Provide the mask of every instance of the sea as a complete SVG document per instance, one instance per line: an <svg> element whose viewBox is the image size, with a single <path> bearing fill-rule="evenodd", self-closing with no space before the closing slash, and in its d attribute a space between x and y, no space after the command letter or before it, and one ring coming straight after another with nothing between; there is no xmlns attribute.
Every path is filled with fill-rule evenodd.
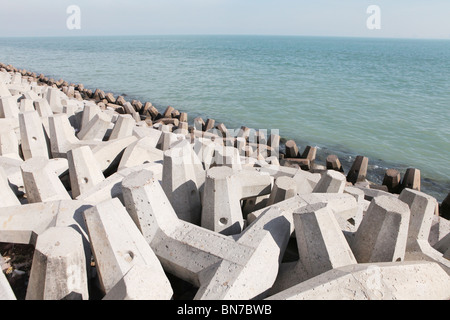
<svg viewBox="0 0 450 320"><path fill-rule="evenodd" d="M295 140L301 152L307 145L319 148L316 163L324 164L328 154L337 154L345 170L349 170L356 156L361 155L369 158L368 180L381 184L386 168L398 169L402 176L408 167L421 170L422 190L442 201L450 191L450 40L440 40L319 37L292 36L168 35L162 36L136 36L0 38L0 61L17 67L44 74L57 80L62 79L94 90L98 88L125 97L129 102L133 99L151 103L163 112L168 105L188 114L191 121L197 116L223 123L230 129L237 129L243 126L269 132L279 132L284 141Z"/></svg>

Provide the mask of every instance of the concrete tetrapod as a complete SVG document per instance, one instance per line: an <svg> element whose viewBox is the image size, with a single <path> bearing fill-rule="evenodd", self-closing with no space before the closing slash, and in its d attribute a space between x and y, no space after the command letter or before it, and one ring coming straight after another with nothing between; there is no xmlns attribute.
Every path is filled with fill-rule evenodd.
<svg viewBox="0 0 450 320"><path fill-rule="evenodd" d="M152 293L152 299L171 299L173 291L161 265L156 256L135 224L119 200L116 198L101 203L92 208L86 210L83 214L88 231L91 247L96 263L102 288L105 294L108 294L119 283L134 266L143 266L147 267L147 272L151 279L147 279L144 283L136 282L136 286L145 285L147 290Z"/></svg>
<svg viewBox="0 0 450 320"><path fill-rule="evenodd" d="M19 107L17 103L17 99L14 97L2 97L4 98L0 98L0 118L18 118L19 112Z"/></svg>
<svg viewBox="0 0 450 320"><path fill-rule="evenodd" d="M78 138L81 140L93 140L102 141L108 129L111 122L111 116L104 112L100 112L93 117L86 126L84 126L78 134Z"/></svg>
<svg viewBox="0 0 450 320"><path fill-rule="evenodd" d="M42 157L34 157L24 162L21 167L24 185L28 201L28 203L43 202L59 200L70 200L71 198L58 176L52 168L50 160Z"/></svg>
<svg viewBox="0 0 450 320"><path fill-rule="evenodd" d="M199 288L195 299L211 300L228 299L248 300L265 295L267 290L273 285L278 271L278 267L290 235L290 223L278 209L271 210L262 216L242 234L231 238L186 222L179 220L161 186L150 172L136 172L125 178L122 185L124 198L127 210L160 260L165 270L186 281L191 283Z"/></svg>
<svg viewBox="0 0 450 320"><path fill-rule="evenodd" d="M214 160L214 164L217 166L226 166L236 170L242 170L242 164L240 159L239 150L233 147L224 146L218 145L216 145L215 148Z"/></svg>
<svg viewBox="0 0 450 320"><path fill-rule="evenodd" d="M359 263L382 262L404 261L408 233L408 229L410 218L410 209L405 203L398 199L387 196L380 196L373 199L358 228L351 243L352 250L356 258Z"/></svg>
<svg viewBox="0 0 450 320"><path fill-rule="evenodd" d="M29 111L24 113L20 113L19 116L21 143L22 152L25 160L27 160L33 157L42 157L49 158L49 152L46 140L44 133L44 129L41 120L37 111Z"/></svg>
<svg viewBox="0 0 450 320"><path fill-rule="evenodd" d="M244 225L244 220L240 204L241 199L271 194L272 179L270 175L248 170L237 171L225 165L220 167L214 167L207 171L204 192L203 196L202 219L201 223L202 227L227 235L238 234L242 232Z"/></svg>
<svg viewBox="0 0 450 320"><path fill-rule="evenodd" d="M277 281L270 291L276 293L330 270L348 265L356 264L357 262L334 215L330 209L328 203L316 203L318 204L308 205L295 211L293 215L295 230L297 241L299 256L298 262L286 263L281 266Z"/></svg>
<svg viewBox="0 0 450 320"><path fill-rule="evenodd" d="M344 189L346 185L346 176L341 173L337 171L332 170L328 170L322 174L321 178L318 183L313 190L313 193L343 193Z"/></svg>
<svg viewBox="0 0 450 320"><path fill-rule="evenodd" d="M107 175L111 174L115 172L120 163L125 149L132 144L138 140L135 136L129 136L123 138L106 141L100 143L96 146L91 149L93 153L95 158L100 166L100 169Z"/></svg>
<svg viewBox="0 0 450 320"><path fill-rule="evenodd" d="M63 107L61 101L61 91L57 88L49 88L46 94L46 98L54 114L61 114L63 111Z"/></svg>
<svg viewBox="0 0 450 320"><path fill-rule="evenodd" d="M86 264L82 238L81 234L70 227L53 227L48 229L42 234L38 236L34 255L26 297L27 300L88 300L89 297L88 290Z"/></svg>
<svg viewBox="0 0 450 320"><path fill-rule="evenodd" d="M70 226L78 231L84 236L83 230L85 229L81 216L81 212L91 207L89 203L81 201L65 200L61 201L54 201L43 203L24 204L19 206L9 207L0 212L0 242L22 244L30 244L35 245L38 236L47 230L48 228L57 226L60 227Z"/></svg>
<svg viewBox="0 0 450 320"><path fill-rule="evenodd" d="M133 133L133 128L135 127L136 123L136 122L131 115L120 115L117 120L111 133L109 137L109 140L119 139L120 138L124 138L132 135Z"/></svg>
<svg viewBox="0 0 450 320"><path fill-rule="evenodd" d="M66 114L58 114L48 118L49 122L50 139L50 143L51 153L54 158L66 158L66 152L81 145L82 145L79 139L75 136L75 132L70 123Z"/></svg>
<svg viewBox="0 0 450 320"><path fill-rule="evenodd" d="M404 189L400 194L399 199L407 204L410 208L411 214L408 232L405 260L411 261L414 260L425 260L437 262L450 276L450 261L445 258L442 253L433 248L428 241L434 214L437 203L436 199L422 192L411 189Z"/></svg>
<svg viewBox="0 0 450 320"><path fill-rule="evenodd" d="M450 299L450 278L436 263L430 262L399 262L368 264L355 264L334 269L290 288L268 298L268 300L446 300Z"/></svg>
<svg viewBox="0 0 450 320"><path fill-rule="evenodd" d="M306 206L320 203L324 203L328 204L328 207L335 216L337 221L344 219L347 220L354 217L358 212L358 204L353 196L349 194L344 194L329 193L325 194L314 194L298 195L263 209L250 213L247 218L250 225L252 223L257 219L267 210L272 207L277 208L292 215L295 210L298 210ZM292 228L291 233L294 233L294 228Z"/></svg>
<svg viewBox="0 0 450 320"><path fill-rule="evenodd" d="M156 148L156 145L153 138L146 136L134 142L127 147L124 152L118 167L118 171L119 170L136 166L147 162L152 163L156 162L163 163L164 157L164 152Z"/></svg>
<svg viewBox="0 0 450 320"><path fill-rule="evenodd" d="M267 206L269 206L285 200L294 197L297 193L297 183L295 179L291 177L285 176L281 176L274 180L274 185L271 192L270 196L267 202Z"/></svg>
<svg viewBox="0 0 450 320"><path fill-rule="evenodd" d="M189 143L187 140L183 140L178 146L164 152L164 157L162 186L173 208L180 219L194 224L199 225L201 221L201 211L202 209L199 188L196 171L198 169L203 172L203 167L197 158L197 167L193 160L193 156L197 157Z"/></svg>
<svg viewBox="0 0 450 320"><path fill-rule="evenodd" d="M0 155L12 158L19 160L23 160L22 159L19 154L19 141L14 129L12 125L7 125L2 121L0 119Z"/></svg>
<svg viewBox="0 0 450 320"><path fill-rule="evenodd" d="M90 147L88 146L83 146L67 152L67 157L69 164L69 173L72 193L72 197L76 198L85 192L91 189L96 185L103 181L105 178L98 164Z"/></svg>

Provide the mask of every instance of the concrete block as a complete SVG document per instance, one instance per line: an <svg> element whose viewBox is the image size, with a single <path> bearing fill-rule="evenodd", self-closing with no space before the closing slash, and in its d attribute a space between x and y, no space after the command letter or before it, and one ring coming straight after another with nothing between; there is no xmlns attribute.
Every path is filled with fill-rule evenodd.
<svg viewBox="0 0 450 320"><path fill-rule="evenodd" d="M202 227L227 235L238 234L243 231L244 221L240 203L242 199L250 198L270 194L273 181L270 175L248 170L240 171L236 171L228 167L215 167L207 171L203 197L202 220Z"/></svg>
<svg viewBox="0 0 450 320"><path fill-rule="evenodd" d="M196 138L194 141L193 147L194 151L195 152L202 163L205 170L209 170L214 162L214 154L216 145L217 144L209 139L201 138Z"/></svg>
<svg viewBox="0 0 450 320"><path fill-rule="evenodd" d="M358 205L358 209L356 214L355 216L345 220L346 221L338 221L342 227L343 225L347 227L351 228L345 230L355 232L359 227L364 215L364 213L367 209L370 204L370 202L366 200L365 200L363 191L357 188L353 187L345 187L344 189L344 193L349 194L355 197L356 200ZM351 225L353 225L353 228L348 225L348 223L347 223L351 218L352 222ZM345 229L344 227L343 230Z"/></svg>
<svg viewBox="0 0 450 320"><path fill-rule="evenodd" d="M81 129L85 128L88 124L96 115L101 113L102 111L98 105L93 103L86 103L83 110L81 117Z"/></svg>
<svg viewBox="0 0 450 320"><path fill-rule="evenodd" d="M3 272L0 272L0 301L12 301L17 300L17 299L5 275Z"/></svg>
<svg viewBox="0 0 450 320"><path fill-rule="evenodd" d="M40 157L33 157L23 163L21 167L24 185L27 197L28 203L45 202L59 200L70 200L71 198L58 176L52 168L51 163L48 159Z"/></svg>
<svg viewBox="0 0 450 320"><path fill-rule="evenodd" d="M46 139L42 122L37 111L30 111L19 114L19 119L21 138L21 146L23 155L25 161L34 157L41 157L49 159L49 150Z"/></svg>
<svg viewBox="0 0 450 320"><path fill-rule="evenodd" d="M171 290L163 290L162 292L160 288L167 287L167 277L156 277L152 266L135 264L114 287L104 296L103 300L112 300L116 301L123 300L145 301L152 300L150 301L159 300L170 300L172 296Z"/></svg>
<svg viewBox="0 0 450 320"><path fill-rule="evenodd" d="M22 175L21 168L20 168L24 161L20 159L2 156L0 156L0 165L5 171L9 181L10 186L13 188L16 195L19 195L18 190L24 186Z"/></svg>
<svg viewBox="0 0 450 320"><path fill-rule="evenodd" d="M102 141L108 129L111 122L111 116L103 112L97 114L92 118L86 126L82 127L81 131L77 135L80 140L95 140Z"/></svg>
<svg viewBox="0 0 450 320"><path fill-rule="evenodd" d="M266 213L242 234L234 239L183 221L178 219L159 183L155 181L151 174L144 172L136 172L125 179L123 183L124 198L127 210L158 257L166 271L199 287L195 299L211 300L226 299L248 300L265 294L275 280L280 260L288 241L290 230L290 224L278 210L272 210Z"/></svg>
<svg viewBox="0 0 450 320"><path fill-rule="evenodd" d="M48 229L38 237L34 253L33 260L26 297L27 300L87 300L89 297L86 264L82 238L81 234L70 227L53 227Z"/></svg>
<svg viewBox="0 0 450 320"><path fill-rule="evenodd" d="M433 216L432 224L428 241L432 247L433 246L438 242L444 238L449 232L450 234L450 221L446 219L439 216Z"/></svg>
<svg viewBox="0 0 450 320"><path fill-rule="evenodd" d="M158 130L148 127L135 127L133 130L133 135L140 139L145 137L149 137L151 140L153 145L152 146L156 148L161 138L162 132Z"/></svg>
<svg viewBox="0 0 450 320"><path fill-rule="evenodd" d="M45 96L52 110L52 112L58 114L63 113L63 107L61 101L61 97L62 93L59 89L55 88L49 88Z"/></svg>
<svg viewBox="0 0 450 320"><path fill-rule="evenodd" d="M417 241L427 241L429 237L435 208L437 203L436 199L422 192L410 189L404 189L400 195L399 200L403 201L409 206L411 213L408 232L408 238L406 250L409 251L416 251Z"/></svg>
<svg viewBox="0 0 450 320"><path fill-rule="evenodd" d="M373 188L373 186L371 187L363 187L358 183L353 186L363 191L364 193L364 198L369 201L377 197L384 196L398 198L398 194L393 194L386 191Z"/></svg>
<svg viewBox="0 0 450 320"><path fill-rule="evenodd" d="M200 185L197 181L196 165L193 160L193 156L196 155L188 141L184 140L182 144L164 152L164 157L162 187L178 217L182 220L199 225L201 221L201 202L199 189ZM200 170L203 171L203 167L197 157L197 167L201 166Z"/></svg>
<svg viewBox="0 0 450 320"><path fill-rule="evenodd" d="M109 138L110 141L116 139L124 138L127 137L132 136L134 127L135 127L136 123L134 119L129 115L120 115L118 118L110 135Z"/></svg>
<svg viewBox="0 0 450 320"><path fill-rule="evenodd" d="M5 123L0 123L0 155L2 156L9 157L15 159L21 160L19 153L19 141L16 134L14 128L11 126L3 124Z"/></svg>
<svg viewBox="0 0 450 320"><path fill-rule="evenodd" d="M323 173L321 178L313 190L313 193L343 193L344 189L346 185L346 177L342 173L332 170L328 170Z"/></svg>
<svg viewBox="0 0 450 320"><path fill-rule="evenodd" d="M99 165L101 170L107 175L115 172L120 163L125 149L137 141L137 139L134 135L122 138L103 142L92 148L92 151L96 160Z"/></svg>
<svg viewBox="0 0 450 320"><path fill-rule="evenodd" d="M445 258L446 253L449 253L450 245L450 233L448 233L448 234L434 245L433 248L443 254ZM447 259L449 259L448 256Z"/></svg>
<svg viewBox="0 0 450 320"><path fill-rule="evenodd" d="M379 262L388 262L403 261L405 255L410 217L410 210L407 204L400 200L395 198L385 196L381 196L373 199L355 235L354 241L351 244L354 255L359 263Z"/></svg>
<svg viewBox="0 0 450 320"><path fill-rule="evenodd" d="M292 286L312 278L333 269L358 263L355 258L333 213L329 208L327 203L317 203L312 205L308 205L294 211L293 216L298 248L299 258L298 262L289 264L286 268L281 268L276 282L271 290L272 294L282 291Z"/></svg>
<svg viewBox="0 0 450 320"><path fill-rule="evenodd" d="M340 161L337 155L329 155L326 160L326 166L328 170L333 170L344 173L344 170Z"/></svg>
<svg viewBox="0 0 450 320"><path fill-rule="evenodd" d="M0 208L16 206L17 205L21 205L21 203L12 189L9 183L8 177L6 171L2 168L4 167L0 167L0 195L1 193L0 202Z"/></svg>
<svg viewBox="0 0 450 320"><path fill-rule="evenodd" d="M22 82L22 77L21 73L16 72L12 75L11 80L11 84L21 84Z"/></svg>
<svg viewBox="0 0 450 320"><path fill-rule="evenodd" d="M49 117L53 116L53 112L47 100L45 99L38 99L40 100L35 100L34 103L35 110L39 113L40 117Z"/></svg>
<svg viewBox="0 0 450 320"><path fill-rule="evenodd" d="M27 204L5 208L0 212L0 242L23 244L31 244L35 245L38 235L42 233L50 227L54 226L60 205L60 201L53 202L28 204Z"/></svg>
<svg viewBox="0 0 450 320"><path fill-rule="evenodd" d="M357 156L350 170L347 175L347 181L352 183L354 184L358 182L363 181L366 179L367 172L369 159L366 157L361 156Z"/></svg>
<svg viewBox="0 0 450 320"><path fill-rule="evenodd" d="M450 296L450 279L436 263L424 262L402 262L398 263L356 264L334 269L270 297L267 300L448 300Z"/></svg>
<svg viewBox="0 0 450 320"><path fill-rule="evenodd" d="M66 114L56 114L49 118L50 144L51 153L54 158L65 158L68 151L81 145L80 140L75 136L75 132L68 119Z"/></svg>
<svg viewBox="0 0 450 320"><path fill-rule="evenodd" d="M412 168L408 168L405 173L403 179L401 186L402 190L406 188L407 188L419 191L421 190L421 171L418 169Z"/></svg>
<svg viewBox="0 0 450 320"><path fill-rule="evenodd" d="M298 158L299 156L299 150L297 145L295 141L293 140L288 140L285 145L286 149L286 158Z"/></svg>
<svg viewBox="0 0 450 320"><path fill-rule="evenodd" d="M6 97L0 98L0 118L18 118L19 112L19 107L17 103L17 99L16 98L11 96L12 97Z"/></svg>
<svg viewBox="0 0 450 320"><path fill-rule="evenodd" d="M11 94L6 85L0 81L0 98L6 98L11 96Z"/></svg>
<svg viewBox="0 0 450 320"><path fill-rule="evenodd" d="M450 276L450 261L444 258L442 253L436 250L429 244L428 240L430 233L435 208L437 203L436 199L426 194L416 190L410 189L404 189L400 195L399 200L403 201L409 206L411 213L406 250L405 260L424 260L437 262Z"/></svg>
<svg viewBox="0 0 450 320"><path fill-rule="evenodd" d="M121 169L133 167L145 163L163 163L164 157L164 152L156 148L155 140L149 136L145 136L130 144L124 151L119 164L118 168Z"/></svg>
<svg viewBox="0 0 450 320"><path fill-rule="evenodd" d="M294 197L297 193L297 183L295 179L291 177L285 176L281 176L276 179L269 198L266 204L269 206L285 200Z"/></svg>
<svg viewBox="0 0 450 320"><path fill-rule="evenodd" d="M263 209L250 213L247 217L248 224L252 223L269 208L276 207L288 214L292 215L294 211L308 205L312 205L318 203L327 203L335 216L337 221L343 220L347 220L355 216L358 210L358 205L354 197L348 194L335 194L329 193L327 194L316 194L298 195ZM294 229L290 232L293 233Z"/></svg>
<svg viewBox="0 0 450 320"><path fill-rule="evenodd" d="M99 183L89 190L77 197L77 199L88 203L97 204L110 199L114 198L118 198L122 201L122 182L125 177L130 174L136 171L147 170L152 172L159 181L163 180L162 179L162 174L163 168L162 164L156 163L149 163L129 168L125 168L118 171Z"/></svg>
<svg viewBox="0 0 450 320"><path fill-rule="evenodd" d="M173 291L161 265L155 254L145 240L143 236L123 206L117 198L101 203L85 211L83 215L87 226L91 245L100 279L101 284L105 294L107 294L114 289L134 266L145 266L149 269L147 274L154 280L148 283L153 290L158 292L158 296L164 299L169 299L173 296ZM115 294L114 290L111 295Z"/></svg>
<svg viewBox="0 0 450 320"><path fill-rule="evenodd" d="M293 178L297 183L297 193L300 194L308 194L312 193L322 177L321 174L315 173L314 174L303 170L296 170L296 172Z"/></svg>
<svg viewBox="0 0 450 320"><path fill-rule="evenodd" d="M69 165L69 171L72 194L72 198L76 198L85 192L90 190L105 179L99 164L95 158L90 146L83 146L67 151L67 158Z"/></svg>
<svg viewBox="0 0 450 320"><path fill-rule="evenodd" d="M215 167L207 171L203 200L203 204L201 218L201 224L204 228L228 235L233 234L237 234L242 231L244 223L240 204L241 196L239 191L234 170L228 167Z"/></svg>
<svg viewBox="0 0 450 320"><path fill-rule="evenodd" d="M401 184L401 177L400 172L394 169L387 169L383 179L383 185L387 186L389 192L394 193L399 193Z"/></svg>
<svg viewBox="0 0 450 320"><path fill-rule="evenodd" d="M35 111L34 105L34 101L30 99L21 99L19 103L19 111L23 113L26 112Z"/></svg>
<svg viewBox="0 0 450 320"><path fill-rule="evenodd" d="M239 151L235 148L234 147L220 146L216 145L214 157L214 165L217 166L227 166L235 170L242 170L242 165L240 159Z"/></svg>

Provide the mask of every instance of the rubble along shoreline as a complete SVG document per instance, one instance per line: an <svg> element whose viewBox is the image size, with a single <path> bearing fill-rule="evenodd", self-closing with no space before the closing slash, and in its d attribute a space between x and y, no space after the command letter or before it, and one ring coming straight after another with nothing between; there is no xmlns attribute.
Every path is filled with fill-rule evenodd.
<svg viewBox="0 0 450 320"><path fill-rule="evenodd" d="M0 217L0 242L36 246L25 299L88 299L88 287L94 285L109 299L141 298L166 299L188 295L196 299L236 299L275 298L280 299L310 297L307 288L319 286L324 283L338 287L343 283L333 275L334 270L353 275L357 288L372 270L366 266L350 267L356 264L373 263L379 274L404 274L401 285L410 288L409 278L415 273L424 283L420 291L409 289L396 294L397 283L391 283L382 288L394 298L432 294L437 298L448 297L450 285L448 255L448 198L441 203L420 191L420 170L411 167L402 179L398 171L389 169L381 186L367 181L368 158L359 155L345 176L338 156L330 155L323 166L316 163L317 149L309 145L302 153L293 139L286 142L282 153L280 135L243 127L235 131L212 119L195 118L189 125L188 115L169 106L161 113L149 102L127 101L123 97L60 80L49 79L43 75L0 64L0 115L3 119L1 166L5 168L3 208L9 208ZM55 238L73 264L75 278L59 269L55 273L42 271L42 267L61 257L54 246ZM287 248L290 242L322 244L307 250L296 245L298 251ZM190 282L197 290L173 291L180 280ZM42 288L41 283L53 283L56 277L67 285ZM293 269L277 270L281 262L289 263L299 261ZM314 260L309 251L330 259L329 264ZM368 286L362 295L377 298ZM220 265L234 271L226 277ZM36 221L26 215L37 212L40 218ZM204 269L190 264L193 255L199 260L195 262ZM111 274L111 262L120 272ZM377 237L381 230L391 237ZM337 260L323 249L333 250ZM299 235L291 237L294 226ZM139 285L141 281L148 285L145 290ZM206 277L205 270L216 270ZM69 288L74 279L77 289ZM417 225L424 225L423 230L416 230ZM185 231L193 238L184 238ZM171 242L177 249L168 248ZM390 247L392 252L380 249Z"/></svg>

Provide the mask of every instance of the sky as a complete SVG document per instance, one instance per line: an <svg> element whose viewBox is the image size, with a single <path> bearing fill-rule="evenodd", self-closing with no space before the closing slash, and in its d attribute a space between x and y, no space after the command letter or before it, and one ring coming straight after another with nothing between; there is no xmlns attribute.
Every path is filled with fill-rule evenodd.
<svg viewBox="0 0 450 320"><path fill-rule="evenodd" d="M271 0L104 0L0 0L0 37L33 36L83 36L197 34L268 35L335 36L399 38L423 38L450 39L450 0ZM379 29L369 29L367 25L368 20L373 24L373 12L366 12L370 5L378 5ZM80 15L74 16L75 12L66 10L71 6L78 6Z"/></svg>

